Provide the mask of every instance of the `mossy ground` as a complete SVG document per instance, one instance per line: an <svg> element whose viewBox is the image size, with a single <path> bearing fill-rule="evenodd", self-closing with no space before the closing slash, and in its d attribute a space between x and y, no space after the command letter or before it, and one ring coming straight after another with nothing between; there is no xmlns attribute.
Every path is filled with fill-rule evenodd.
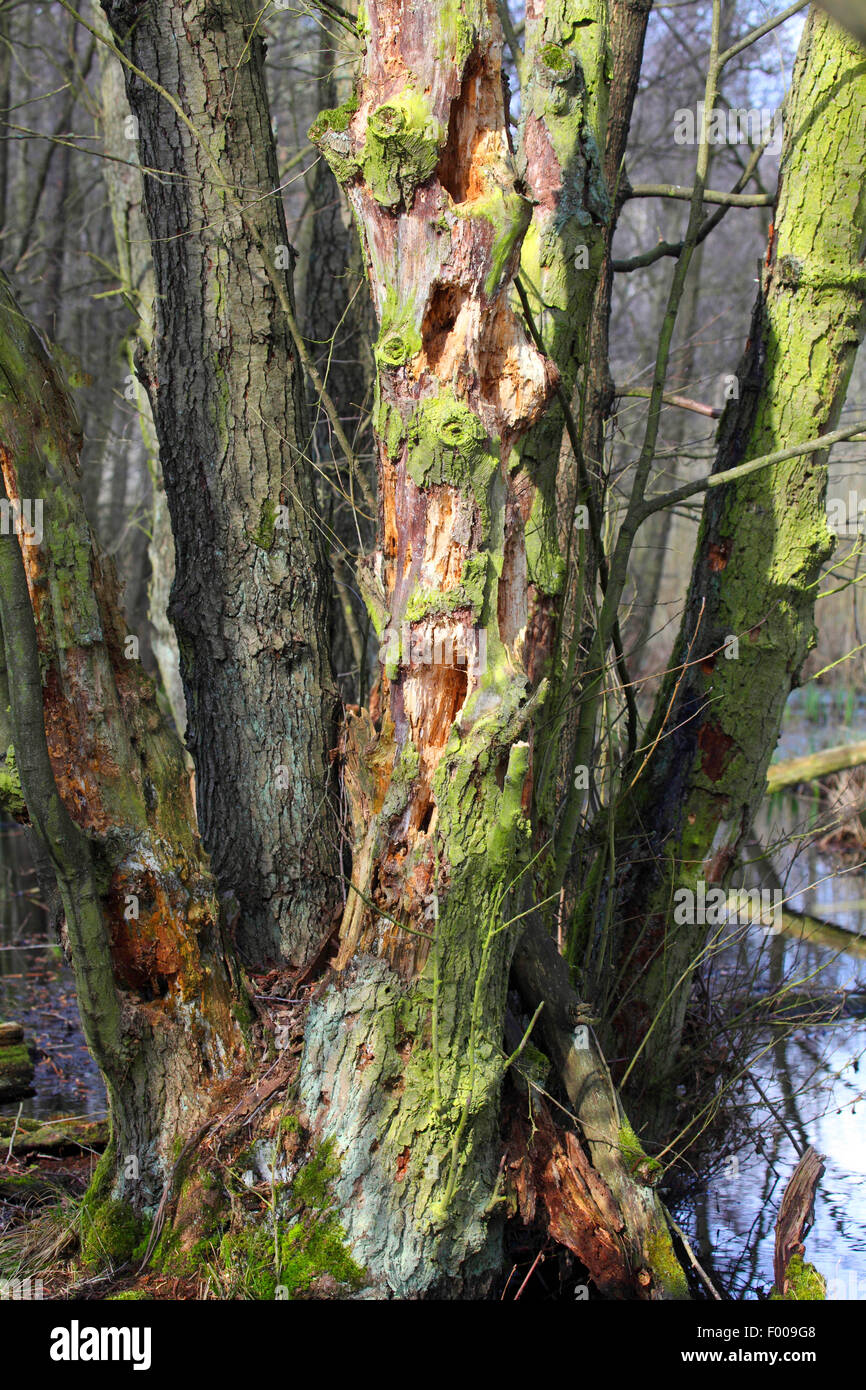
<svg viewBox="0 0 866 1390"><path fill-rule="evenodd" d="M217 1298L265 1300L347 1296L363 1286L366 1274L348 1250L333 1202L332 1187L339 1170L330 1142L312 1145L296 1115L284 1114L270 1121L270 1136L245 1145L215 1167L192 1164L181 1183L173 1211L151 1253L143 1285L111 1296L126 1299L152 1296L148 1291L168 1278L187 1282ZM135 1275L147 1252L151 1229L150 1218L137 1215L128 1204L108 1196L107 1176L112 1166L108 1163L97 1173L80 1207L80 1263L85 1273L127 1265L121 1276ZM265 1162L271 1180L256 1181Z"/></svg>

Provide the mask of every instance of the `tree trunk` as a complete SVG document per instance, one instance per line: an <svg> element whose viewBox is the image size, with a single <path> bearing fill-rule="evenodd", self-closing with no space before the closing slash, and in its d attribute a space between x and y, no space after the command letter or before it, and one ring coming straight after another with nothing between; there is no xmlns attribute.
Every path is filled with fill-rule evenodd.
<svg viewBox="0 0 866 1390"><path fill-rule="evenodd" d="M140 131L140 163L147 169L145 199L157 289L154 352L141 366L153 408L177 554L170 612L179 640L201 830L220 888L239 900L237 942L247 961L306 961L329 928L338 884L337 838L329 791L335 698L326 645L327 583L308 472L299 365L292 340L291 259L278 181L255 6L240 0L216 8L205 0L179 7L159 0L133 15L123 2L103 6L127 61L127 94Z"/></svg>
<svg viewBox="0 0 866 1390"><path fill-rule="evenodd" d="M146 355L152 348L154 308L153 270L143 207L142 175L135 165L136 143L129 128L131 117L126 96L122 65L107 47L100 45L100 118L105 158L102 165L113 229L120 278L135 318L135 332L127 342L129 365L128 388L132 388L153 487L150 516L151 530L148 551L150 570L148 619L152 628L152 649L176 728L183 738L187 722L177 639L167 613L175 568L174 547L159 458L159 448L149 398L135 378L134 352L138 344ZM110 33L98 0L93 1L94 26L102 35Z"/></svg>
<svg viewBox="0 0 866 1390"><path fill-rule="evenodd" d="M196 831L180 744L157 708L154 687L136 660L122 621L113 566L95 547L78 493L78 429L72 404L41 340L17 308L5 279L0 286L0 456L5 493L0 600L16 762L29 819L51 859L61 894L85 1037L106 1079L114 1136L104 1189L140 1208L156 1203L176 1159L175 1140L206 1111L214 1081L226 1075L243 1056L243 1040L236 1020L231 959L223 940L214 883ZM34 528L23 533L19 515Z"/></svg>
<svg viewBox="0 0 866 1390"><path fill-rule="evenodd" d="M826 452L798 457L708 492L681 633L644 744L628 775L636 782L625 801L618 829L617 958L623 971L611 1021L617 1055L630 1057L644 1044L629 1089L650 1110L671 1098L671 1076L688 997L691 972L707 940L706 925L672 925L673 891L725 882L762 796L785 704L814 638L815 582L832 547L824 513ZM789 99L776 219L746 352L739 371L739 400L730 402L720 425L715 472L819 435L837 422L864 324L864 281L861 256L866 223L862 153L866 124L866 57L862 48L819 11L812 11L804 31Z"/></svg>
<svg viewBox="0 0 866 1390"><path fill-rule="evenodd" d="M345 778L357 837L352 888L333 974L311 1007L301 1071L300 1101L319 1132L334 1140L343 1165L335 1188L350 1245L382 1294L472 1296L487 1290L501 1263L502 1215L498 1098L510 1061L503 1047L508 971L528 897L533 769L533 720L543 705L554 608L530 558L538 534L556 537L544 496L514 450L549 401L558 374L529 341L509 302L530 209L515 180L503 101L500 30L495 6L404 8L384 0L367 10L362 74L354 101L320 115L312 132L348 193L361 231L380 326L375 421L379 459L379 550L360 565L360 579L381 638L382 680L371 710L352 720L345 741ZM614 1203L573 1139L557 1142L544 1118L545 1155L521 1189L524 1198L540 1172L568 1182L575 1202L606 1231ZM610 1238L571 1245L596 1266L600 1287L633 1288L640 1273L643 1297L671 1296L658 1271L631 1267L615 1224ZM551 1231L566 1232L555 1203L547 1207Z"/></svg>

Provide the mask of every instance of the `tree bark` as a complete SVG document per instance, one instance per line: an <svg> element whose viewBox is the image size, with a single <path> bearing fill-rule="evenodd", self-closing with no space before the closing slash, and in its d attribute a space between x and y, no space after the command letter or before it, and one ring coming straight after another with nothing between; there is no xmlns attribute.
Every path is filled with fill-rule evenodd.
<svg viewBox="0 0 866 1390"><path fill-rule="evenodd" d="M557 369L537 352L511 307L510 292L531 210L516 182L502 93L501 36L495 6L479 3L455 12L445 4L408 11L392 0L381 0L366 11L362 75L353 102L321 114L312 132L347 191L360 228L379 322L375 422L379 463L379 549L360 565L360 579L381 640L382 679L371 708L352 720L345 739L345 775L356 835L353 881L334 969L309 1012L300 1086L301 1103L318 1132L333 1139L343 1164L335 1189L350 1244L383 1296L475 1296L487 1290L501 1263L499 1098L510 1057L503 1045L508 971L525 907L531 844L534 720L543 705L554 610L531 562L537 526L557 544L545 497L515 450L551 399ZM576 1205L567 1216L549 1187L548 1228L596 1263L599 1283L636 1280L617 1229L587 1248L571 1223L578 1209L604 1224L616 1205L573 1139L557 1140L544 1120L545 1146L527 1183L562 1181ZM672 1296L658 1271L641 1268L643 1297Z"/></svg>
<svg viewBox="0 0 866 1390"><path fill-rule="evenodd" d="M180 745L157 708L154 687L129 651L112 563L98 552L78 495L80 438L72 404L41 339L19 311L5 279L0 283L0 464L8 507L4 511L0 599L15 758L30 821L52 862L60 889L85 1038L106 1079L112 1118L113 1141L105 1189L140 1209L156 1202L173 1167L175 1139L207 1109L213 1082L231 1071L245 1053L236 1017L232 962L224 943L214 883L197 834ZM33 523L33 533L23 532L18 515Z"/></svg>
<svg viewBox="0 0 866 1390"><path fill-rule="evenodd" d="M155 417L176 550L176 573L170 611L179 641L201 830L220 888L238 900L237 943L247 961L306 961L329 929L338 883L337 835L330 795L335 698L326 645L327 581L305 454L307 448L299 365L292 339L291 258L278 183L263 65L264 47L249 0L234 0L218 8L203 0L179 7L164 0L145 6L118 1L104 7L126 61L127 95L139 126L145 197L157 291L153 355L140 363Z"/></svg>
<svg viewBox="0 0 866 1390"><path fill-rule="evenodd" d="M705 925L673 927L670 911L675 888L725 882L762 797L785 703L814 639L815 582L832 546L824 513L826 454L812 454L771 467L708 493L681 632L643 744L628 774L633 783L618 820L617 937L613 954L622 969L610 1032L619 1056L631 1057L644 1046L628 1088L648 1109L669 1108L675 1059L694 965L708 938ZM861 254L866 225L862 153L866 122L866 52L820 12L812 11L804 30L788 105L777 214L746 350L738 374L740 399L730 402L720 424L715 472L832 429L839 416L864 324L864 280ZM730 636L739 642L735 660L724 644Z"/></svg>
<svg viewBox="0 0 866 1390"><path fill-rule="evenodd" d="M126 134L130 116L121 64L105 45L100 45L100 118L105 159L103 169L121 281L135 317L135 330L126 343L129 366L128 386L135 382L135 401L153 489L150 517L151 530L148 548L150 567L148 618L152 629L153 653L178 733L183 737L187 722L177 638L167 614L175 569L174 544L159 458L159 446L148 394L135 379L135 349L138 344L146 356L153 342L154 298L153 268L144 214L142 177L135 165L137 142ZM93 1L94 26L104 35L110 33L98 0Z"/></svg>

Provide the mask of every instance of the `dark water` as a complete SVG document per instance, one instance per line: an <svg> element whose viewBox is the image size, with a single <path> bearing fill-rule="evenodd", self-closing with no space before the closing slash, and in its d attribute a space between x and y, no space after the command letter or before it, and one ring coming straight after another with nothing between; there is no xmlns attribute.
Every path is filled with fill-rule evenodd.
<svg viewBox="0 0 866 1390"><path fill-rule="evenodd" d="M84 1043L77 1006L73 976L52 936L42 907L26 841L26 831L17 825L0 824L0 1021L13 1020L21 1023L39 1051L34 1081L35 1095L20 1101L0 1102L0 1115L16 1115L21 1104L23 1116L46 1117L61 1115L104 1115L106 1107L103 1083Z"/></svg>
<svg viewBox="0 0 866 1390"><path fill-rule="evenodd" d="M683 1218L727 1290L739 1298L758 1298L772 1287L774 1225L784 1187L798 1160L797 1145L812 1144L827 1163L816 1201L814 1225L806 1243L807 1256L827 1278L829 1298L866 1300L866 1020L847 1019L830 1024L760 1032L752 1044L753 1056L738 1059L750 1074L737 1089L734 1102L749 1138L721 1161ZM789 841L792 835L808 833L818 808L813 798L780 794L765 806L758 829L763 845L774 846L773 859L789 907L829 920L866 936L866 850L853 843L845 852ZM752 928L721 963L722 971L751 979L756 994L786 986L818 993L866 986L866 957L782 934L772 929ZM776 758L784 759L866 737L866 705L836 694L807 702L799 691L790 703Z"/></svg>

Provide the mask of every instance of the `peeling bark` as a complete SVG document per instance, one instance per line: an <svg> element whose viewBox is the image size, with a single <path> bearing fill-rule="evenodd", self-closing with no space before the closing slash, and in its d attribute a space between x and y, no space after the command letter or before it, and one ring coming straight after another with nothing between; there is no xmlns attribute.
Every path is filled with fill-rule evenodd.
<svg viewBox="0 0 866 1390"><path fill-rule="evenodd" d="M525 730L545 691L534 687L525 530L535 497L531 477L509 467L512 449L550 400L556 372L529 341L508 300L531 207L518 189L505 118L499 25L494 5L416 7L380 2L366 11L362 76L353 103L320 116L312 132L347 192L358 222L379 320L376 425L380 478L379 550L361 566L360 580L381 641L382 679L373 714L359 714L346 733L346 779L357 833L353 888L342 927L336 978L311 1012L302 1075L302 1102L344 1155L337 1191L352 1248L382 1288L403 1296L481 1287L498 1265L500 1227L494 1203L505 990L520 897L518 879L528 846L531 765Z"/></svg>
<svg viewBox="0 0 866 1390"><path fill-rule="evenodd" d="M356 831L353 883L333 972L310 1010L301 1072L300 1101L318 1132L334 1139L342 1163L336 1190L349 1243L383 1296L477 1295L488 1289L501 1259L499 1097L508 1062L503 1044L508 971L527 898L525 869L530 860L534 722L544 703L550 624L540 618L542 587L533 568L541 503L532 468L522 463L519 444L548 406L559 374L529 341L508 297L531 212L514 175L503 99L500 32L494 6L410 8L390 0L367 11L362 75L353 101L319 116L312 132L346 190L358 222L379 319L376 427L379 462L379 549L359 565L359 578L381 641L382 680L370 709L351 717L343 742L345 781ZM558 1207L548 1206L548 1228L595 1260L604 1287L633 1286L638 1271L613 1234L590 1249L589 1229L616 1222L603 1186L572 1135L548 1146L532 1181L548 1190L558 1174L570 1187ZM646 1275L647 1296L659 1296L656 1272ZM557 566L555 527L551 527L550 563Z"/></svg>

